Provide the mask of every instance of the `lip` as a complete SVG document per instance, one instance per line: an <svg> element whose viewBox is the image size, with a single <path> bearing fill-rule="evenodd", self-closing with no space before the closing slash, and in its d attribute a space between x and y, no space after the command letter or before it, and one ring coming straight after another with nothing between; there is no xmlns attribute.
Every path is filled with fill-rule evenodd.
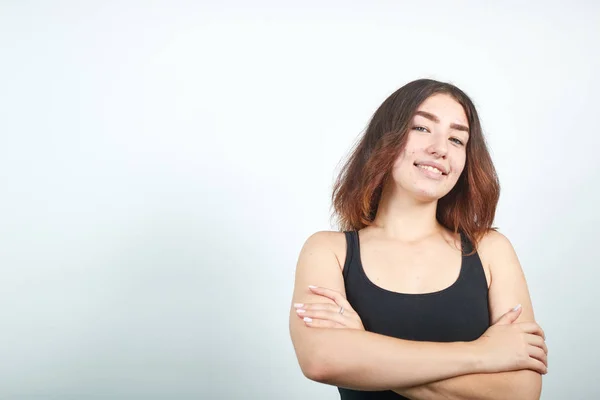
<svg viewBox="0 0 600 400"><path fill-rule="evenodd" d="M448 174L448 169L441 165L441 164L430 161L425 161L423 162L415 162L415 164L414 165L418 167L418 165L428 166L436 168L441 171L444 176Z"/></svg>
<svg viewBox="0 0 600 400"><path fill-rule="evenodd" d="M415 165L415 166L419 171L421 173L426 177L430 179L439 181L443 179L447 176L443 174L439 174L435 172L430 171L426 169L421 168Z"/></svg>

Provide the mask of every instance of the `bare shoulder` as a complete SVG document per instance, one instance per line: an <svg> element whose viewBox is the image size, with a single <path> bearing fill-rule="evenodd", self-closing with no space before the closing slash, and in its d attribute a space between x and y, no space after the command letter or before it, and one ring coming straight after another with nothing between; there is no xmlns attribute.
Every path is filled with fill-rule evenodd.
<svg viewBox="0 0 600 400"><path fill-rule="evenodd" d="M345 290L343 276L340 266L340 260L337 259L336 251L338 250L340 239L344 237L344 233L325 231L321 231L312 234L306 239L299 255L295 271L295 278L293 298L293 303L316 303L325 301L329 301L315 294L308 290L308 286L312 285L327 288L338 292L345 296ZM293 308L290 308L290 317L293 325L298 317Z"/></svg>
<svg viewBox="0 0 600 400"><path fill-rule="evenodd" d="M323 252L331 251L337 259L340 269L342 269L345 262L346 250L346 241L344 232L334 231L319 231L310 235L306 240L302 248L302 252L309 252L318 251Z"/></svg>
<svg viewBox="0 0 600 400"><path fill-rule="evenodd" d="M511 242L509 240L505 235L495 230L489 230L482 238L478 244L478 252L483 253L485 258L489 259L489 261L493 261L494 258L500 257L502 258L515 252Z"/></svg>
<svg viewBox="0 0 600 400"><path fill-rule="evenodd" d="M517 321L522 322L531 321L535 321L532 303L526 278L517 255L512 244L506 236L499 232L495 231L490 231L483 238L480 243L481 251L481 255L489 264L491 275L491 282L489 294L491 321L495 321L517 304L521 304L523 308L521 315Z"/></svg>
<svg viewBox="0 0 600 400"><path fill-rule="evenodd" d="M508 247L512 248L512 245L507 237L499 231L490 229L483 237L478 245L488 248L504 250Z"/></svg>
<svg viewBox="0 0 600 400"><path fill-rule="evenodd" d="M515 272L522 272L517 255L511 242L504 234L494 230L489 230L480 241L478 245L478 252L482 261L487 268L489 268L492 277L502 271L509 269Z"/></svg>
<svg viewBox="0 0 600 400"><path fill-rule="evenodd" d="M477 252L482 263L489 289L491 284L494 266L504 264L500 260L512 251L513 252L511 243L505 235L495 230L490 229L483 236L478 243L477 248Z"/></svg>

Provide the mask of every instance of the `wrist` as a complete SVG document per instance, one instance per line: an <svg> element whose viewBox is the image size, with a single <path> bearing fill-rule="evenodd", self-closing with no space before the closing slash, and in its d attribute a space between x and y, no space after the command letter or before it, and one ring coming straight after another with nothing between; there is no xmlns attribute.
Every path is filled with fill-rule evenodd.
<svg viewBox="0 0 600 400"><path fill-rule="evenodd" d="M469 374L482 373L486 372L485 358L482 357L482 353L479 345L477 341L473 341L469 342L459 342L457 343L460 347L463 357L463 362L465 370L465 374Z"/></svg>

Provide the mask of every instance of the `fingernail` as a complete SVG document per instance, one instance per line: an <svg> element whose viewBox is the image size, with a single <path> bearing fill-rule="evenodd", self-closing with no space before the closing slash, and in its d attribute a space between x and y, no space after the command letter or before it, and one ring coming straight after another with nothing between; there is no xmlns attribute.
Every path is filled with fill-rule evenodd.
<svg viewBox="0 0 600 400"><path fill-rule="evenodd" d="M295 303L294 306L296 308L302 307L305 305L302 303Z"/></svg>
<svg viewBox="0 0 600 400"><path fill-rule="evenodd" d="M318 286L311 285L307 286L312 289L316 289L317 287Z"/></svg>
<svg viewBox="0 0 600 400"><path fill-rule="evenodd" d="M302 309L297 309L296 312L299 313L305 313L306 310Z"/></svg>
<svg viewBox="0 0 600 400"><path fill-rule="evenodd" d="M312 318L308 317L304 317L303 320L306 322L312 322Z"/></svg>
<svg viewBox="0 0 600 400"><path fill-rule="evenodd" d="M512 311L516 311L520 309L521 308L521 304L519 304L513 308Z"/></svg>

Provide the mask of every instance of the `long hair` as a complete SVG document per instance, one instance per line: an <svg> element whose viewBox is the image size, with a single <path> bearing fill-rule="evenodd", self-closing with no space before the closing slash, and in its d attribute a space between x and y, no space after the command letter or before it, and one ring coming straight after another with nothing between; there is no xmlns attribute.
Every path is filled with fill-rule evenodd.
<svg viewBox="0 0 600 400"><path fill-rule="evenodd" d="M334 183L332 197L333 217L337 217L337 223L341 231L362 229L372 223L376 215L384 184L390 175L394 162L405 146L413 117L418 108L426 99L435 94L447 94L454 98L463 108L468 119L469 137L466 148L466 162L464 170L452 190L438 201L436 218L441 225L456 233L461 232L473 245L472 252L476 251L477 245L485 233L492 228L500 192L499 181L484 138L479 118L473 102L462 90L451 84L429 79L419 79L406 84L388 97L374 113L364 133L353 149Z"/></svg>

